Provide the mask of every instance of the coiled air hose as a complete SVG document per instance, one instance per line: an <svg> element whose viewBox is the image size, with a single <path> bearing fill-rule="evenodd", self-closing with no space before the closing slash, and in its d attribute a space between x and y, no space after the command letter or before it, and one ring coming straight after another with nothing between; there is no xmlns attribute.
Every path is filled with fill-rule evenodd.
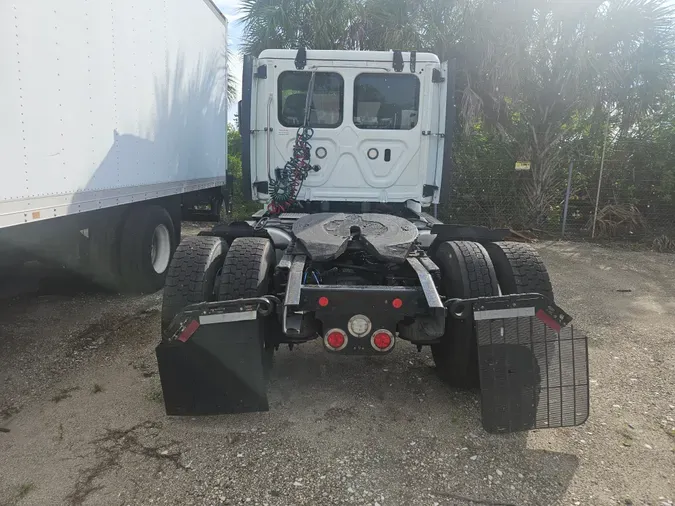
<svg viewBox="0 0 675 506"><path fill-rule="evenodd" d="M267 206L268 214L277 215L286 211L295 203L303 183L310 171L318 171L321 167L311 165L311 145L309 141L315 132L309 125L315 77L315 72L311 74L305 104L305 114L303 126L298 129L292 151L292 156L283 168L275 168L275 175L273 179L268 173L270 200Z"/></svg>

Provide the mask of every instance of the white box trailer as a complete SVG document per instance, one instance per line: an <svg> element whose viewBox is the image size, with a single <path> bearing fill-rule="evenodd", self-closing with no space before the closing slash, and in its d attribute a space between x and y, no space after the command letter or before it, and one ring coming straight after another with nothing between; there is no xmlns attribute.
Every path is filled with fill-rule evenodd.
<svg viewBox="0 0 675 506"><path fill-rule="evenodd" d="M65 263L110 284L143 291L158 289L180 236L181 216L205 205L216 214L223 200L227 161L226 59L227 21L210 0L62 0L58 2L25 0L0 4L0 259L35 257Z"/></svg>

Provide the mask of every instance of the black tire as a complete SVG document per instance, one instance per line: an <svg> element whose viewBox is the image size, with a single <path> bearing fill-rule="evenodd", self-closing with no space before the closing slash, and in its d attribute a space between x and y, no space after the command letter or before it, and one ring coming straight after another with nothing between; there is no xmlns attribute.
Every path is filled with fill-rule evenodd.
<svg viewBox="0 0 675 506"><path fill-rule="evenodd" d="M176 244L175 226L167 210L157 205L143 205L131 209L127 216L121 232L120 245L120 270L121 278L125 291L140 293L153 293L162 288ZM168 259L163 264L159 272L153 267L152 254L154 231L160 227L166 231L166 237L168 241ZM165 251L164 246L161 251Z"/></svg>
<svg viewBox="0 0 675 506"><path fill-rule="evenodd" d="M538 293L548 298L551 302L555 302L552 286L548 272L538 252L531 245L515 242L497 242L485 244L486 249L489 253L495 267L502 294ZM548 343L546 361L549 365L558 352L558 347L552 343ZM543 356L541 361L543 367Z"/></svg>
<svg viewBox="0 0 675 506"><path fill-rule="evenodd" d="M163 295L161 318L162 333L168 327L177 313L190 304L217 300L217 278L222 268L228 247L227 243L220 238L209 236L189 236L182 241L176 250L168 270Z"/></svg>
<svg viewBox="0 0 675 506"><path fill-rule="evenodd" d="M536 250L528 244L513 242L497 242L484 244L495 268L502 294L537 293L543 295L553 302L554 296L549 274L541 258Z"/></svg>
<svg viewBox="0 0 675 506"><path fill-rule="evenodd" d="M434 259L442 271L441 293L448 297L466 298L498 295L498 283L494 267L487 252L483 246L477 243L468 241L447 241L438 246ZM446 321L446 328L439 344L432 345L432 354L439 376L450 385L461 388L475 388L479 386L478 354L476 337L472 319L460 320L448 317Z"/></svg>
<svg viewBox="0 0 675 506"><path fill-rule="evenodd" d="M272 287L272 278L276 257L274 247L271 241L267 238L244 237L233 240L224 262L220 279L219 300L229 300L256 297L269 294ZM273 361L274 347L277 343L275 338L281 331L280 325L277 319L272 315L264 321L265 347L263 357L264 368L267 374L271 368Z"/></svg>
<svg viewBox="0 0 675 506"><path fill-rule="evenodd" d="M231 245L225 259L220 280L219 300L230 300L234 299L256 297L269 294L272 272L275 260L275 251L272 243L268 238L242 237L234 240Z"/></svg>

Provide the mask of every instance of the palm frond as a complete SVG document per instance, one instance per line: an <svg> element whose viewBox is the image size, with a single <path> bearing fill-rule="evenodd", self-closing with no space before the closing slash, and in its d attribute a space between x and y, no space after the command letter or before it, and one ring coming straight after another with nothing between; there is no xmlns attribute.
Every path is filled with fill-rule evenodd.
<svg viewBox="0 0 675 506"><path fill-rule="evenodd" d="M231 48L230 44L228 44L224 55L227 80L226 96L228 104L232 104L236 102L238 97L238 90L239 80L233 71L233 61L235 57L235 54Z"/></svg>

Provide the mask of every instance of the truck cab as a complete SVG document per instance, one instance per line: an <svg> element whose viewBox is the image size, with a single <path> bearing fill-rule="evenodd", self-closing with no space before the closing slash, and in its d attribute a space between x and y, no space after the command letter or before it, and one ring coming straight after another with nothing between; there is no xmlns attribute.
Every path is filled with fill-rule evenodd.
<svg viewBox="0 0 675 506"><path fill-rule="evenodd" d="M240 108L240 124L244 146L243 170L251 199L265 202L269 199L269 183L275 176L275 168L284 166L292 153L298 130L305 125L306 105L309 105L308 125L311 130L311 161L318 169L309 173L297 195L297 201L330 202L412 203L425 207L439 202L444 163L448 166L450 151L445 133L454 118L454 101L447 101L448 85L451 80L447 63L441 63L435 54L409 52L292 50L275 49L263 51L258 58L246 57L244 62L243 99ZM306 97L313 78L311 101Z"/></svg>
<svg viewBox="0 0 675 506"><path fill-rule="evenodd" d="M268 410L267 383L276 349L320 342L326 353L350 356L392 354L398 345L429 347L440 379L457 388L481 388L481 418L485 429L496 433L579 425L589 416L587 339L567 326L572 318L556 305L548 273L536 250L527 244L508 241L510 231L443 223L422 209L441 201L441 184L450 167L453 110L451 69L428 53L325 51L268 50L245 60L240 121L243 145L243 173L250 197L267 205L246 220L219 224L181 242L172 263L163 295L162 340L156 350L167 413L178 415L209 414Z"/></svg>

